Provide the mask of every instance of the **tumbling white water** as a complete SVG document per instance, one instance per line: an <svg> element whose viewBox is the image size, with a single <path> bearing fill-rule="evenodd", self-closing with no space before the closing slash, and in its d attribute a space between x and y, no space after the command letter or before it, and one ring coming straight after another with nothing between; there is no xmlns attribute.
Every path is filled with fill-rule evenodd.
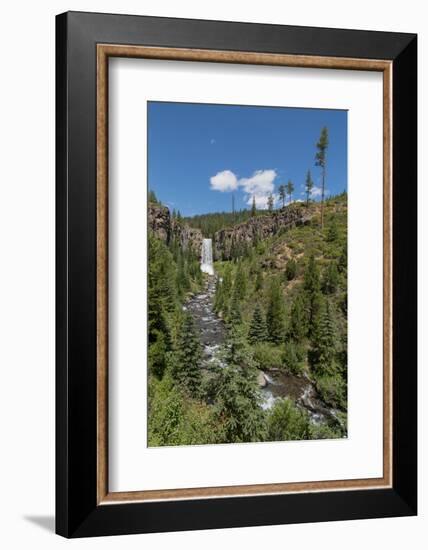
<svg viewBox="0 0 428 550"><path fill-rule="evenodd" d="M201 264L201 271L210 275L214 275L213 261L212 248L212 239L203 239L202 245Z"/></svg>

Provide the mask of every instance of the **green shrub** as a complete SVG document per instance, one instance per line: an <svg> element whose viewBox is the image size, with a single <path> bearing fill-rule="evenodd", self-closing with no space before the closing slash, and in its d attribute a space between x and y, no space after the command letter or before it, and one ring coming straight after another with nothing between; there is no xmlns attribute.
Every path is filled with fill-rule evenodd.
<svg viewBox="0 0 428 550"><path fill-rule="evenodd" d="M316 387L323 401L334 407L337 407L345 409L347 401L347 390L345 380L338 374L334 375L326 375L319 377L316 381Z"/></svg>
<svg viewBox="0 0 428 550"><path fill-rule="evenodd" d="M294 406L291 400L287 399L283 399L276 402L274 406L271 410L268 417L268 441L302 440L310 438L310 426L308 414Z"/></svg>
<svg viewBox="0 0 428 550"><path fill-rule="evenodd" d="M168 372L162 381L158 381L152 377L149 380L149 387L148 442L149 446L158 446L189 445L213 443L218 442L212 407L185 397L177 386L175 386Z"/></svg>
<svg viewBox="0 0 428 550"><path fill-rule="evenodd" d="M301 373L304 366L302 362L303 359L302 354L302 350L292 341L290 341L285 344L285 350L283 354L283 368L289 372L296 375Z"/></svg>
<svg viewBox="0 0 428 550"><path fill-rule="evenodd" d="M260 370L268 370L274 368L283 368L283 347L278 345L274 345L267 343L258 343L254 348L254 359L257 365Z"/></svg>

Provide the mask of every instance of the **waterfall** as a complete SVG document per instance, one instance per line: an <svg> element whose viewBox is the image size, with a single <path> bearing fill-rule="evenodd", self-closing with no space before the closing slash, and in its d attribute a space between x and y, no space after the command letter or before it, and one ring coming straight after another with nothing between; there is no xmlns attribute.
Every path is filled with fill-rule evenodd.
<svg viewBox="0 0 428 550"><path fill-rule="evenodd" d="M212 248L212 239L203 239L202 245L201 264L201 271L210 275L214 275L213 261Z"/></svg>

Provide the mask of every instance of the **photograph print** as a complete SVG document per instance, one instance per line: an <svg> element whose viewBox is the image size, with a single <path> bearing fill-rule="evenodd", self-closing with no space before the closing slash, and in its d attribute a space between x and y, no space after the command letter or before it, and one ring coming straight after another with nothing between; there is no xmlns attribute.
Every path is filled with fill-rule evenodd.
<svg viewBox="0 0 428 550"><path fill-rule="evenodd" d="M148 447L238 443L254 443L347 438L347 110L157 102L148 103L148 315L141 328L148 333Z"/></svg>

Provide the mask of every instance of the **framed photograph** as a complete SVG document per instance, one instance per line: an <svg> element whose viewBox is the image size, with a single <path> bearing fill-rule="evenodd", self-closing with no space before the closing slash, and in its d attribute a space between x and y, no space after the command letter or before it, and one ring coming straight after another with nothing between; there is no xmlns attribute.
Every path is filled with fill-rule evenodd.
<svg viewBox="0 0 428 550"><path fill-rule="evenodd" d="M409 34L68 12L57 16L57 225L56 518L58 535L75 537L416 515L417 511L416 260L416 95L417 37Z"/></svg>

